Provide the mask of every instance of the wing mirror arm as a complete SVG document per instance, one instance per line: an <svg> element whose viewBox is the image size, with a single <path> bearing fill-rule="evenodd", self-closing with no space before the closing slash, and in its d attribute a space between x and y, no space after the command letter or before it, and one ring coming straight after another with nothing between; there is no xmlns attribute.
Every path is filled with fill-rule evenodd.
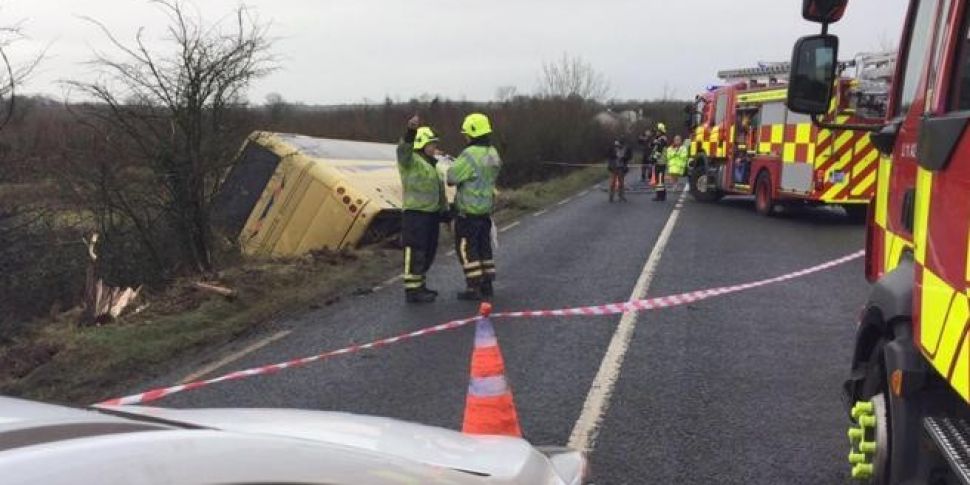
<svg viewBox="0 0 970 485"><path fill-rule="evenodd" d="M902 119L896 119L888 123L880 129L870 134L870 140L874 147L883 155L889 155L893 152L902 122Z"/></svg>

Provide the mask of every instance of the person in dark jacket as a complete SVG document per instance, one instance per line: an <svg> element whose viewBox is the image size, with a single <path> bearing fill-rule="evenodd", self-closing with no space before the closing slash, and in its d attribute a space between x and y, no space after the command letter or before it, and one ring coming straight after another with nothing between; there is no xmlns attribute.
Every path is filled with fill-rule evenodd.
<svg viewBox="0 0 970 485"><path fill-rule="evenodd" d="M613 145L608 154L607 168L610 174L609 202L613 202L616 195L618 195L620 201L626 202L625 193L625 177L629 170L629 163L632 157L632 152L626 144L619 140L615 140Z"/></svg>
<svg viewBox="0 0 970 485"><path fill-rule="evenodd" d="M645 183L652 177L654 161L654 134L650 129L646 129L638 138L638 143L640 144L643 155L641 170L641 182Z"/></svg>

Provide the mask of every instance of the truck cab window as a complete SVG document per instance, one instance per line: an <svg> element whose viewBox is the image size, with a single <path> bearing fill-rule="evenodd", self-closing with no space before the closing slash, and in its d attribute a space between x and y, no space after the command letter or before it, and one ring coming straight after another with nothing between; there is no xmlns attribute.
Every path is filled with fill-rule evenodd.
<svg viewBox="0 0 970 485"><path fill-rule="evenodd" d="M721 125L724 121L726 117L727 113L727 106L728 100L727 95L721 94L723 95L718 96L716 103L716 108L715 119L714 121L715 125Z"/></svg>
<svg viewBox="0 0 970 485"><path fill-rule="evenodd" d="M965 10L962 26L963 37L958 49L958 54L955 72L955 78L952 84L951 103L950 109L953 111L965 111L970 110L970 7Z"/></svg>
<svg viewBox="0 0 970 485"><path fill-rule="evenodd" d="M917 0L913 4L917 10L911 26L905 57L905 63L895 116L900 116L908 112L916 96L926 58L929 53L930 39L939 1L935 0Z"/></svg>

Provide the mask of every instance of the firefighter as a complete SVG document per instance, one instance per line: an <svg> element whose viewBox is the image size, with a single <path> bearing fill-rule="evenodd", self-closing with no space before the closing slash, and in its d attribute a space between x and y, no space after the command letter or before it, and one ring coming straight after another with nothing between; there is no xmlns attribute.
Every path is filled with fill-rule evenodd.
<svg viewBox="0 0 970 485"><path fill-rule="evenodd" d="M666 126L662 123L657 123L657 132L652 143L652 157L654 161L654 172L656 180L655 189L655 196L653 200L658 201L662 201L666 200L666 190L665 179L667 168L666 150L668 146L668 140L666 134Z"/></svg>
<svg viewBox="0 0 970 485"><path fill-rule="evenodd" d="M657 172L657 165L661 164L663 161L664 150L666 150L669 143L667 139L667 125L661 123L657 123L657 129L650 143L650 162L654 173L654 177L657 183L663 182L663 174Z"/></svg>
<svg viewBox="0 0 970 485"><path fill-rule="evenodd" d="M426 275L436 256L439 237L439 224L447 221L447 202L443 181L436 167L437 136L429 127L421 126L419 116L414 116L407 123L407 130L397 149L398 168L403 188L402 242L404 247L404 278L405 298L407 303L429 303L435 300L437 293L426 286Z"/></svg>
<svg viewBox="0 0 970 485"><path fill-rule="evenodd" d="M626 202L625 193L625 179L629 169L629 162L632 157L632 151L628 148L626 144L619 140L615 140L608 154L608 158L607 167L610 174L609 201L611 204L618 193L620 202Z"/></svg>
<svg viewBox="0 0 970 485"><path fill-rule="evenodd" d="M674 137L673 142L665 151L665 157L667 164L668 179L671 186L676 187L678 186L680 178L685 175L687 169L689 154L688 149L681 136L678 135Z"/></svg>
<svg viewBox="0 0 970 485"><path fill-rule="evenodd" d="M501 167L501 160L498 152L492 145L491 138L492 128L489 119L482 113L472 113L465 118L461 129L468 142L467 146L457 158L447 173L447 183L457 187L454 204L456 252L463 269L467 288L457 294L459 300L475 300L490 299L494 293L493 284L496 274L491 242L492 224L496 183Z"/></svg>

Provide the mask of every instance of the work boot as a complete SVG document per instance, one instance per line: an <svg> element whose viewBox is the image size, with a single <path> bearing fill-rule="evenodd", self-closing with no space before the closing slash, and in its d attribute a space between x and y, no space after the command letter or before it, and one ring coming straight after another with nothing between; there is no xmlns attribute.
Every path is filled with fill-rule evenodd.
<svg viewBox="0 0 970 485"><path fill-rule="evenodd" d="M423 289L411 290L405 291L406 301L408 303L415 303L417 304L434 302L436 298L436 294L426 289L422 288Z"/></svg>
<svg viewBox="0 0 970 485"><path fill-rule="evenodd" d="M463 301L482 301L482 294L479 288L474 288L470 287L465 290L457 293L457 299Z"/></svg>
<svg viewBox="0 0 970 485"><path fill-rule="evenodd" d="M435 290L425 287L421 289L425 290L424 291L434 295L436 298L439 294L439 292Z"/></svg>
<svg viewBox="0 0 970 485"><path fill-rule="evenodd" d="M655 196L654 201L665 201L666 199L666 191L664 190L659 190L655 192Z"/></svg>

